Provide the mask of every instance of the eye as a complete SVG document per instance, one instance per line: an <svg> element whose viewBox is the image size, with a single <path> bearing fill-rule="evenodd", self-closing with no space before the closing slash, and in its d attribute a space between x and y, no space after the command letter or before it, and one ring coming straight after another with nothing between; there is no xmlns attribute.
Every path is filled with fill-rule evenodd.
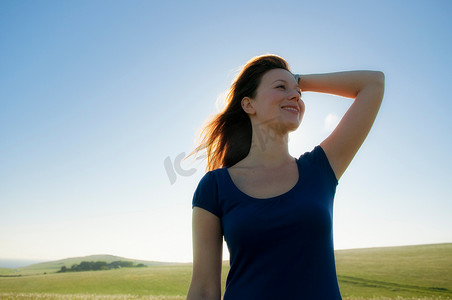
<svg viewBox="0 0 452 300"><path fill-rule="evenodd" d="M275 88L278 88L285 89L285 86L284 85L280 85Z"/></svg>

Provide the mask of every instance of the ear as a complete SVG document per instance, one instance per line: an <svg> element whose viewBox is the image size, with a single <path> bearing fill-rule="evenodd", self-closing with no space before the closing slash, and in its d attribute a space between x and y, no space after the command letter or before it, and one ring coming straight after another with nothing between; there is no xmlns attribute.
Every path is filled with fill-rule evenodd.
<svg viewBox="0 0 452 300"><path fill-rule="evenodd" d="M251 114L252 115L256 113L256 111L254 107L254 103L253 99L252 99L248 97L244 97L241 102L241 105L243 109L247 114Z"/></svg>

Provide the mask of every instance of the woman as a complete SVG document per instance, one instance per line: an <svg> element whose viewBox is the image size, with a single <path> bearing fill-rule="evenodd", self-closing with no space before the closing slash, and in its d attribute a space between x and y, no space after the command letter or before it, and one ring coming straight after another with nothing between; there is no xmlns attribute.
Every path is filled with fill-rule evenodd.
<svg viewBox="0 0 452 300"><path fill-rule="evenodd" d="M206 150L208 171L199 183L193 198L193 275L187 299L221 299L222 242L224 237L230 253L230 267L224 295L224 300L257 299L341 299L335 268L332 232L332 211L334 194L339 180L369 132L379 109L384 92L384 76L382 72L366 71L356 71L311 75L293 75L284 59L274 55L265 55L251 59L236 78L228 92L226 108L208 124L202 133L202 142L195 151ZM301 91L322 92L355 99L353 103L336 128L319 146L297 158L290 157L288 150L288 134L298 128L303 118L305 107L301 97Z"/></svg>

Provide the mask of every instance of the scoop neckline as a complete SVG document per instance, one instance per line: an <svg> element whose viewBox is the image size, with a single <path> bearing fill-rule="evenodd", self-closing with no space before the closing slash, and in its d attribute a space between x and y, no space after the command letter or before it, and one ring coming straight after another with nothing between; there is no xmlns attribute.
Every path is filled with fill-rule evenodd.
<svg viewBox="0 0 452 300"><path fill-rule="evenodd" d="M294 158L297 166L298 174L298 178L295 184L287 191L279 195L273 196L272 197L260 198L254 197L246 193L237 187L232 178L227 167L223 168L225 172L229 182L233 187L233 188L241 194L248 198L258 201L272 200L275 199L282 197L290 193L300 184L302 171L301 173L301 166L299 163L299 159L295 158Z"/></svg>

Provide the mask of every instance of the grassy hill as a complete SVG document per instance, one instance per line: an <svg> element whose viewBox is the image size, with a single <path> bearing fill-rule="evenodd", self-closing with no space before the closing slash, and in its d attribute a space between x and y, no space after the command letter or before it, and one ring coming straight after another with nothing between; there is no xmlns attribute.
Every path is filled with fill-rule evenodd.
<svg viewBox="0 0 452 300"><path fill-rule="evenodd" d="M372 296L413 296L447 296L452 298L452 244L437 244L433 245L426 245L361 249L336 251L336 261L338 278L342 293L347 295Z"/></svg>
<svg viewBox="0 0 452 300"><path fill-rule="evenodd" d="M48 273L54 273L61 269L62 266L70 267L75 264L79 264L83 261L104 261L110 263L116 261L131 261L137 264L143 264L147 266L167 265L171 263L151 261L147 261L131 259L117 256L109 255L103 254L105 255L93 255L89 256L68 258L54 261L39 263L30 265L30 266L14 269L0 268L0 275L32 275Z"/></svg>
<svg viewBox="0 0 452 300"><path fill-rule="evenodd" d="M431 245L343 250L336 252L336 258L339 284L344 299L452 299L452 244ZM34 265L27 268L22 268L25 276L17 277L0 277L0 299L7 299L48 299L55 299L68 297L64 299L81 299L85 297L96 299L102 299L100 295L109 295L108 299L127 295L126 299L143 297L156 296L152 299L184 299L191 277L191 264L155 264L148 262L149 268L125 268L116 270L69 273L52 273L48 271L61 268L60 262L78 263L84 260L106 260L106 256L92 256L86 257ZM226 262L223 269L223 290L227 273L229 269ZM47 274L33 275L26 275L39 270L48 270ZM110 257L114 260L128 260L123 258Z"/></svg>

